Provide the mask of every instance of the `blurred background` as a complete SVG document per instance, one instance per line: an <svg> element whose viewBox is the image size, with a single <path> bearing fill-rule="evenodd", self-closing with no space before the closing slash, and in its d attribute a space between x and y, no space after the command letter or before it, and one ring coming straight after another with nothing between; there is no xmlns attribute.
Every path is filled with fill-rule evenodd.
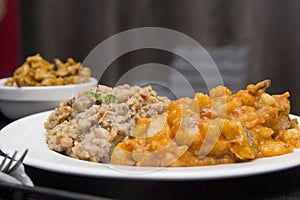
<svg viewBox="0 0 300 200"><path fill-rule="evenodd" d="M282 93L289 90L291 97L292 113L300 114L300 88L299 69L300 63L300 19L299 15L300 1L294 0L255 0L249 1L241 0L126 0L5 0L0 0L0 78L11 76L13 71L22 63L27 56L39 53L46 59L50 61L57 57L63 60L71 56L77 61L82 61L94 47L106 39L122 31L140 27L162 27L179 31L189 36L205 47L217 65L222 75L225 85L235 92L246 87L250 83L254 83L266 79L272 79L272 84L269 93ZM185 60L171 53L153 49L145 49L131 52L124 55L112 63L105 75L100 82L109 85L113 85L121 75L133 67L147 63L161 63L173 67L185 76L197 91L207 92L202 79ZM194 56L194 51L188 47L180 47L177 51L185 51L195 62L201 62L201 58ZM166 79L175 87L182 89L183 95L185 88L170 74ZM160 88L161 93L167 92Z"/></svg>

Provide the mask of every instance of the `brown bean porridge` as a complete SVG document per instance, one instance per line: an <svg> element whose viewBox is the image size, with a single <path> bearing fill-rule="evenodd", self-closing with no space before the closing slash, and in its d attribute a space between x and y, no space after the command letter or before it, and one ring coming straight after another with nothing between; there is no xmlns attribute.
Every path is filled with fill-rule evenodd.
<svg viewBox="0 0 300 200"><path fill-rule="evenodd" d="M53 111L44 124L47 134L46 141L50 149L74 158L96 162L108 163L112 149L127 136L132 132L138 119L149 117L165 112L170 102L169 98L158 96L151 86L143 87L124 85L112 88L106 86L100 85L97 87L91 88L79 94L77 98L69 99L61 103L60 106Z"/></svg>

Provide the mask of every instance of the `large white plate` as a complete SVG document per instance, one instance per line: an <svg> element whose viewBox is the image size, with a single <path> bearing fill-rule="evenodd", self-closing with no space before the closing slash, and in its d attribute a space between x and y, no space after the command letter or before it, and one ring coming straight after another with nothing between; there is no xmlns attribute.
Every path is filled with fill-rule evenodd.
<svg viewBox="0 0 300 200"><path fill-rule="evenodd" d="M129 167L95 163L74 159L49 150L45 141L45 131L42 125L49 115L51 111L32 115L18 120L4 127L0 132L0 147L4 152L11 153L16 150L20 152L29 149L28 155L25 159L24 163L30 166L50 171L68 174L95 177L118 178L134 179L155 180L201 180L227 178L255 175L265 173L274 172L280 170L286 169L300 165L300 149L296 149L293 153L275 157L258 159L248 162L243 163L222 165L198 167L156 168L152 167ZM292 115L290 117L300 119L298 116Z"/></svg>

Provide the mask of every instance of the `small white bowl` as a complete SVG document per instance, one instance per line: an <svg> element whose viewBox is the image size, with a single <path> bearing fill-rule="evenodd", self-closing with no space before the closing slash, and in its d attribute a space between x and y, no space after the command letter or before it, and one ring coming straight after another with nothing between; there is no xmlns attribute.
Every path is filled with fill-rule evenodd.
<svg viewBox="0 0 300 200"><path fill-rule="evenodd" d="M45 111L51 110L59 106L60 102L73 97L77 96L78 92L85 90L90 87L95 87L98 83L97 79L91 77L89 82L85 83L69 85L57 86L38 86L22 87L18 87L4 86L4 83L8 78L0 79L0 110L3 115L9 119L13 120L29 115L40 112Z"/></svg>

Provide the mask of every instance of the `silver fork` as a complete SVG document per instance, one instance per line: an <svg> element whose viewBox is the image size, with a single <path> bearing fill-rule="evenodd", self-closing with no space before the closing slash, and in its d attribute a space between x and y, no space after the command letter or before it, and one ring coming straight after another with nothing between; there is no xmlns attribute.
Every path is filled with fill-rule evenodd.
<svg viewBox="0 0 300 200"><path fill-rule="evenodd" d="M17 152L16 150L11 158L7 155L9 154L5 154L4 158L0 165L0 171L7 174L10 174L16 170L22 163L22 162L24 159L28 151L28 149L26 149L19 159L18 159L14 165L12 165L15 160L16 154L17 156ZM6 165L6 161L9 159L10 159L7 164Z"/></svg>

